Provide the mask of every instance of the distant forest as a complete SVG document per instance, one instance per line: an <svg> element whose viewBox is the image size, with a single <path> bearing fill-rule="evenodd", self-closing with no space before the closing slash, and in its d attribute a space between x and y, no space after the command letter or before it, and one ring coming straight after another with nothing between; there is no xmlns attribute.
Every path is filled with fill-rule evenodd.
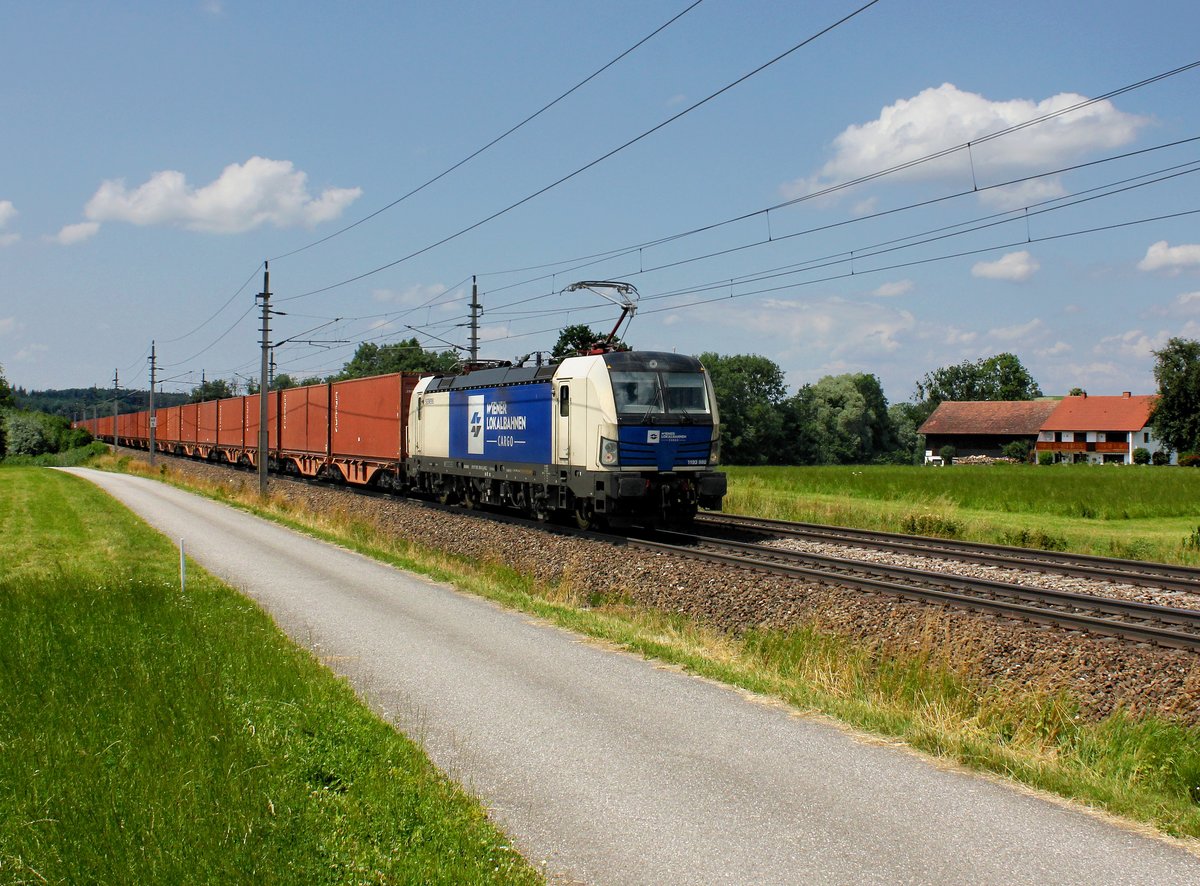
<svg viewBox="0 0 1200 886"><path fill-rule="evenodd" d="M18 387L13 390L16 409L47 413L73 419L83 416L92 417L96 409L100 415L110 415L113 409L113 393L111 389L89 388L31 391ZM149 392L142 390L121 390L119 400L119 412L124 413L145 410L149 405ZM178 405L188 402L190 395L183 393L155 393L155 408Z"/></svg>

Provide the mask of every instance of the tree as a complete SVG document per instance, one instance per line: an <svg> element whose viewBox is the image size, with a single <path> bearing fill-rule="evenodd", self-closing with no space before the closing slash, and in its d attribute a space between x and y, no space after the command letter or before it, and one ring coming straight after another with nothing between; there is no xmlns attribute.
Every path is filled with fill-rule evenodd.
<svg viewBox="0 0 1200 886"><path fill-rule="evenodd" d="M584 324L574 324L563 328L558 339L551 352L551 358L563 358L587 351L607 338L607 333L599 332ZM617 339L611 345L613 349L618 350L628 349L623 340Z"/></svg>
<svg viewBox="0 0 1200 886"><path fill-rule="evenodd" d="M370 342L361 343L352 358L345 364L338 378L343 379L357 378L398 372L452 372L460 361L455 351L449 350L438 353L425 350L416 337L381 346Z"/></svg>
<svg viewBox="0 0 1200 886"><path fill-rule="evenodd" d="M1154 352L1156 359L1154 374L1158 387L1158 399L1151 423L1157 437L1179 453L1200 451L1200 341L1173 337L1162 349Z"/></svg>
<svg viewBox="0 0 1200 886"><path fill-rule="evenodd" d="M715 353L704 353L699 358L709 374L712 381L722 424L721 459L729 464L767 464L776 462L784 437L784 410L780 408L785 398L786 388L782 369L766 357L751 355L722 356Z"/></svg>
<svg viewBox="0 0 1200 886"><path fill-rule="evenodd" d="M0 410L14 408L16 404L13 391L4 374L3 366L0 364Z"/></svg>
<svg viewBox="0 0 1200 886"><path fill-rule="evenodd" d="M9 411L4 420L7 442L7 454L34 456L49 452L53 447L45 432L44 426L36 414Z"/></svg>
<svg viewBox="0 0 1200 886"><path fill-rule="evenodd" d="M922 408L921 422L928 417L941 401L996 401L1031 400L1043 395L1039 386L1028 371L1014 354L1006 352L989 357L940 368L927 373L916 385L914 399Z"/></svg>
<svg viewBox="0 0 1200 886"><path fill-rule="evenodd" d="M825 464L867 463L887 456L895 447L895 434L879 380L873 374L853 373L824 377L809 389L812 400L812 413L817 448L815 462Z"/></svg>
<svg viewBox="0 0 1200 886"><path fill-rule="evenodd" d="M193 403L232 397L233 393L229 383L223 379L206 380L192 390L189 402Z"/></svg>

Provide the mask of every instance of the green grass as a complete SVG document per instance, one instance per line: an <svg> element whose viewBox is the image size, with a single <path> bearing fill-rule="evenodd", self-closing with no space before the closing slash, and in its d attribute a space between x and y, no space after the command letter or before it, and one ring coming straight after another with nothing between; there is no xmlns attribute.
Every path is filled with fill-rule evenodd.
<svg viewBox="0 0 1200 886"><path fill-rule="evenodd" d="M348 686L286 640L261 610L196 567L190 568L186 595L178 588L178 555L171 545L87 482L44 469L0 468L0 703L0 883L535 883L541 880L488 821L481 807L436 771L418 748L361 706Z"/></svg>
<svg viewBox="0 0 1200 886"><path fill-rule="evenodd" d="M1180 468L1129 466L1043 466L992 465L921 468L898 466L727 468L731 487L724 507L730 512L1016 545L1200 565L1200 471Z"/></svg>

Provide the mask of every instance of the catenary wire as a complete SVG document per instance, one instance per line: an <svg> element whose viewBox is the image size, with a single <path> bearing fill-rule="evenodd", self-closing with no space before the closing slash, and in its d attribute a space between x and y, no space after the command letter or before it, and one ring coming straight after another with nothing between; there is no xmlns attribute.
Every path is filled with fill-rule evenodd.
<svg viewBox="0 0 1200 886"><path fill-rule="evenodd" d="M410 191L370 214L326 236L272 259L274 261L290 257L333 239L376 217L422 191L475 158L534 120L649 41L698 6L704 0L696 0L666 22L545 105L470 154Z"/></svg>
<svg viewBox="0 0 1200 886"><path fill-rule="evenodd" d="M490 215L439 240L383 265L335 283L289 297L285 301L303 298L333 290L389 269L447 243L496 219L568 181L655 133L753 77L874 6L879 0L869 1L838 20L806 38L758 67L645 131L553 182L495 212Z"/></svg>

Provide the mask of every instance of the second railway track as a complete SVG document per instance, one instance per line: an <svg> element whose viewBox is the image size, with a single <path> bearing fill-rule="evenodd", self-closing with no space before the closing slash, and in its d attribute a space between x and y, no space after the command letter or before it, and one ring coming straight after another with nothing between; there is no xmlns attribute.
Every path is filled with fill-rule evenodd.
<svg viewBox="0 0 1200 886"><path fill-rule="evenodd" d="M678 533L659 533L656 540L630 539L625 543L645 549L707 560L814 581L992 613L1018 619L1175 648L1200 650L1200 611L928 571L901 566L873 563L704 536Z"/></svg>
<svg viewBox="0 0 1200 886"><path fill-rule="evenodd" d="M702 514L696 521L696 534L713 533L723 536L732 531L874 549L1070 576L1200 594L1200 569L1193 567L1033 549L858 529L719 514Z"/></svg>

